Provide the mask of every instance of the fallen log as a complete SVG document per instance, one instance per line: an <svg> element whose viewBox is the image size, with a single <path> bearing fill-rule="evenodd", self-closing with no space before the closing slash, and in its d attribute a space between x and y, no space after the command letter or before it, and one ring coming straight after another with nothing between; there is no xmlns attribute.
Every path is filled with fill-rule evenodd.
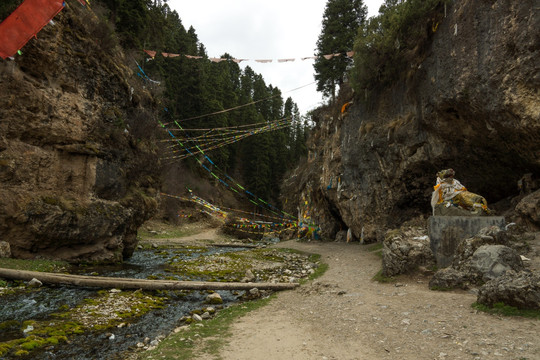
<svg viewBox="0 0 540 360"><path fill-rule="evenodd" d="M29 271L0 268L0 278L16 280L31 281L34 277L43 283L61 285L68 285L75 286L126 289L137 290L137 289L148 290L249 290L255 288L262 290L283 290L292 289L298 286L298 283L263 283L219 282L184 281L139 279L129 278L105 277L52 273Z"/></svg>

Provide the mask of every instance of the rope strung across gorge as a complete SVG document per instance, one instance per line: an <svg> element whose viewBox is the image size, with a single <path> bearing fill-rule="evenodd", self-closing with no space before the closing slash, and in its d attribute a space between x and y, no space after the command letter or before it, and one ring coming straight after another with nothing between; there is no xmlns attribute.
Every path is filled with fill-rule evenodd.
<svg viewBox="0 0 540 360"><path fill-rule="evenodd" d="M250 128L241 129L239 127L208 129L194 129L197 131L207 131L203 134L198 136L189 136L187 132L195 131L193 129L187 129L183 128L177 129L170 129L172 132L176 130L181 132L176 134L176 138L161 140L161 142L172 143L169 147L170 155L162 157L164 159L184 159L192 156L197 153L197 150L202 149L207 152L236 142L251 136L266 132L279 130L288 127L290 124L287 117L273 122L265 124L252 124ZM183 140L182 145L178 144L178 140ZM255 129L254 125L258 125ZM191 143L188 145L185 143Z"/></svg>
<svg viewBox="0 0 540 360"><path fill-rule="evenodd" d="M161 127L181 146L185 148L188 154L194 155L198 152L208 161L214 169L220 172L225 179L224 180L201 161L200 157L194 156L194 158L199 165L204 169L221 184L235 193L245 196L251 203L281 218L286 217L291 219L295 219L294 216L270 204L245 188L235 180L219 168L206 154L204 150L197 145L195 145L197 152L191 151L181 140L176 137L176 135L159 120L158 121ZM183 127L176 121L172 121L180 130Z"/></svg>
<svg viewBox="0 0 540 360"><path fill-rule="evenodd" d="M269 97L250 102L245 104L226 109L215 112L210 113L197 116L183 119L176 120L165 124L165 125L169 125L175 122L182 122L199 119L224 113L242 108L259 103L260 102L270 100L274 98L283 95L281 94L277 94ZM285 94L295 91L299 90L308 86L315 84L315 81L308 84L303 85L299 87L283 92Z"/></svg>

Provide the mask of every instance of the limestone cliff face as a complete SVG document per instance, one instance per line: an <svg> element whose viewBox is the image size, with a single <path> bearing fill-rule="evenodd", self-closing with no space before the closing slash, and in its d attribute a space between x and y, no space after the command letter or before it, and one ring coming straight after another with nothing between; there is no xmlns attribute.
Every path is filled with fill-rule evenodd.
<svg viewBox="0 0 540 360"><path fill-rule="evenodd" d="M540 14L536 0L515 1L507 0L486 1L456 0L448 9L433 38L430 51L420 63L412 64L410 79L397 83L365 102L364 94L356 94L354 103L344 117L329 110L317 115L317 125L310 140L310 157L284 185L284 192L290 194L301 188L296 204L301 211L307 201L313 219L320 224L323 237L333 239L337 231L350 228L354 237L369 240L380 239L385 228L416 216L430 214L430 196L438 170L451 167L456 170L456 176L469 190L484 195L490 204L517 193L517 182L525 173L540 174L540 35Z"/></svg>
<svg viewBox="0 0 540 360"><path fill-rule="evenodd" d="M157 208L157 184L156 156L141 136L141 126L152 117L153 100L138 82L132 71L125 64L125 57L113 46L107 43L107 35L96 36L98 26L94 23L90 11L80 7L65 8L55 19L55 24L47 26L23 48L23 54L12 61L0 61L0 239L9 242L14 257L25 258L43 257L76 261L116 261L131 255L136 245L136 230Z"/></svg>

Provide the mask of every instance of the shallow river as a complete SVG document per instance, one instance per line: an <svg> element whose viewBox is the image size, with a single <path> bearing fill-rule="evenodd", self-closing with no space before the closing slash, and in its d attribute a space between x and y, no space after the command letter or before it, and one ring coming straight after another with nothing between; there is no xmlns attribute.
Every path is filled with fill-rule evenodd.
<svg viewBox="0 0 540 360"><path fill-rule="evenodd" d="M203 308L206 295L194 290L187 295L177 296L172 292L168 295L170 299L164 308L151 311L123 328L114 327L100 333L92 332L69 338L69 343L55 346L53 352L32 353L31 359L73 359L77 360L96 359L122 359L119 354L147 338L152 340L161 335L166 335L179 325L179 319L188 314L193 310ZM43 287L34 292L0 298L0 323L14 319L19 324L5 329L0 328L0 342L21 337L22 323L27 320L54 320L50 316L62 306L74 307L87 298L91 298L97 293L98 289L67 287ZM172 274L164 271L165 264L178 255L174 250L161 250L144 250L136 251L132 258L117 266L86 267L79 269L78 273L104 276L138 278L144 279L151 275L171 277ZM241 249L213 248L204 253L196 252L181 255L183 259L204 255L236 251L241 251ZM228 291L218 291L222 298L225 306L237 301L237 296ZM184 280L177 275L178 280Z"/></svg>

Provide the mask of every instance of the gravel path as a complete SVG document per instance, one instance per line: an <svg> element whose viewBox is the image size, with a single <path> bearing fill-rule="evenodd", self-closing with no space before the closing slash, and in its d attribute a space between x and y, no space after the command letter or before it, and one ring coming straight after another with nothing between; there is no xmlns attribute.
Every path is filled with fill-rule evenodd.
<svg viewBox="0 0 540 360"><path fill-rule="evenodd" d="M538 337L539 321L522 318L499 317L475 311L470 305L476 300L476 295L466 292L442 292L430 291L427 286L429 278L419 275L400 278L399 283L381 284L371 280L381 267L381 259L360 244L304 242L288 241L276 245L280 247L292 248L322 255L322 260L329 265L329 270L321 277L292 291L281 292L269 305L249 313L233 325L230 343L221 351L220 358L227 360L285 359L289 360L318 359L415 359L540 359L540 353Z"/></svg>

